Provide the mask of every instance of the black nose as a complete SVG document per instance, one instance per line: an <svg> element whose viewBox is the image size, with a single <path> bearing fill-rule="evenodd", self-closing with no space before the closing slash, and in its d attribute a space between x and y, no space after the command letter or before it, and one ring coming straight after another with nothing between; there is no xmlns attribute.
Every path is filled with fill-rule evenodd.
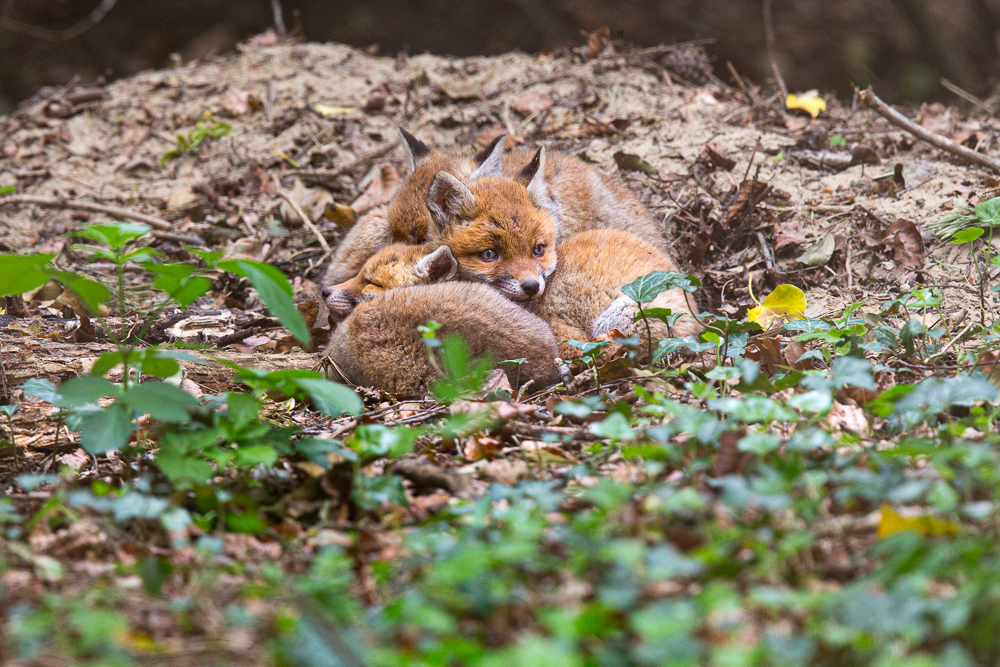
<svg viewBox="0 0 1000 667"><path fill-rule="evenodd" d="M329 287L325 287L321 290L321 294L324 299L328 298L330 296L332 289L328 286Z"/></svg>
<svg viewBox="0 0 1000 667"><path fill-rule="evenodd" d="M524 293L530 296L534 296L539 292L540 286L537 280L530 279L521 282L521 287Z"/></svg>

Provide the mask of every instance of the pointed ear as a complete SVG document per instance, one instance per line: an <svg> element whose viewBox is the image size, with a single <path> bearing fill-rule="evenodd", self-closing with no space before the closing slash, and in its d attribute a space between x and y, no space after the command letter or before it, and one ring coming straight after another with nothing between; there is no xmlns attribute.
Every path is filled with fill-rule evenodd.
<svg viewBox="0 0 1000 667"><path fill-rule="evenodd" d="M428 282L433 283L451 280L457 275L459 266L449 246L441 246L429 254L419 259L416 264L416 270L417 274L426 278Z"/></svg>
<svg viewBox="0 0 1000 667"><path fill-rule="evenodd" d="M545 150L542 146L535 154L532 159L518 174L518 180L525 184L530 198L535 205L548 211L558 219L562 210L553 198L544 178L545 162Z"/></svg>
<svg viewBox="0 0 1000 667"><path fill-rule="evenodd" d="M399 128L399 132L401 136L401 142L404 150L407 166L411 174L413 172L418 162L425 157L430 154L431 150L427 145L422 142L403 128Z"/></svg>
<svg viewBox="0 0 1000 667"><path fill-rule="evenodd" d="M506 135L501 135L496 138L485 148L476 155L474 159L480 165L470 176L468 180L470 183L484 177L500 177L503 175L501 161L506 142Z"/></svg>
<svg viewBox="0 0 1000 667"><path fill-rule="evenodd" d="M433 220L441 231L459 217L464 212L473 210L476 202L473 194L466 185L452 175L446 172L439 172L432 183L428 193L427 205Z"/></svg>

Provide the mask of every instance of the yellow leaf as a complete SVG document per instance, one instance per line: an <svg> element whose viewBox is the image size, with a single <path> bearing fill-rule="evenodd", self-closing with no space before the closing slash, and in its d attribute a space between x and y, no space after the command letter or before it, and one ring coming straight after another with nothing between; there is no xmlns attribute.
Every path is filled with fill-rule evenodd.
<svg viewBox="0 0 1000 667"><path fill-rule="evenodd" d="M827 107L825 100L818 95L815 91L810 91L799 96L789 93L786 99L786 108L790 110L803 110L810 114L811 118L816 118L820 112L826 111Z"/></svg>
<svg viewBox="0 0 1000 667"><path fill-rule="evenodd" d="M751 296L758 305L747 313L748 320L758 323L764 329L770 328L774 319L783 317L785 321L805 318L806 299L802 290L794 286L785 284L779 285L764 299L763 303L757 302L752 292L752 283L751 286Z"/></svg>
<svg viewBox="0 0 1000 667"><path fill-rule="evenodd" d="M881 514L878 526L878 534L881 539L885 539L901 532L908 531L916 532L921 535L930 537L947 536L954 536L958 534L958 525L953 522L944 520L931 516L905 517L894 511L890 505L884 503L881 507Z"/></svg>
<svg viewBox="0 0 1000 667"><path fill-rule="evenodd" d="M315 111L325 117L337 115L346 115L355 112L356 108L333 106L316 103L313 107Z"/></svg>

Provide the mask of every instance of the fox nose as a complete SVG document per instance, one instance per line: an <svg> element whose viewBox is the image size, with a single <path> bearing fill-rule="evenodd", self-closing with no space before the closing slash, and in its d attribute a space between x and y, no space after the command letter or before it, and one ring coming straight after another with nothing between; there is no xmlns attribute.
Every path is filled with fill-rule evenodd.
<svg viewBox="0 0 1000 667"><path fill-rule="evenodd" d="M322 297L325 299L329 297L332 292L332 288L329 286L322 288L321 293Z"/></svg>
<svg viewBox="0 0 1000 667"><path fill-rule="evenodd" d="M534 279L529 279L521 282L521 287L524 293L529 296L533 296L537 294L540 289L540 285L538 281Z"/></svg>

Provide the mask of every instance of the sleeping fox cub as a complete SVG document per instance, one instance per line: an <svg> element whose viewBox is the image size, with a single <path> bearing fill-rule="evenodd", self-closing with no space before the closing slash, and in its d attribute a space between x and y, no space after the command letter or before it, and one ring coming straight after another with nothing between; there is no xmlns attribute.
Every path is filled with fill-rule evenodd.
<svg viewBox="0 0 1000 667"><path fill-rule="evenodd" d="M645 336L645 328L633 322L639 305L621 292L623 286L654 271L669 271L675 268L668 257L650 244L626 232L618 230L594 230L575 235L558 245L559 268L551 275L547 289L524 304L549 325L557 340L572 339L586 341L616 328L626 336L637 332ZM403 246L396 244L378 253L367 262L362 272L351 280L323 291L333 319L345 317L356 304L389 289L448 280L459 273L459 262L447 245L432 250L429 246ZM667 308L682 315L670 330L659 320L650 321L654 341L669 335L682 336L701 332L701 327L691 315L689 303L681 290L673 289L661 294L646 307ZM560 346L560 353L565 359L576 355L570 346Z"/></svg>

